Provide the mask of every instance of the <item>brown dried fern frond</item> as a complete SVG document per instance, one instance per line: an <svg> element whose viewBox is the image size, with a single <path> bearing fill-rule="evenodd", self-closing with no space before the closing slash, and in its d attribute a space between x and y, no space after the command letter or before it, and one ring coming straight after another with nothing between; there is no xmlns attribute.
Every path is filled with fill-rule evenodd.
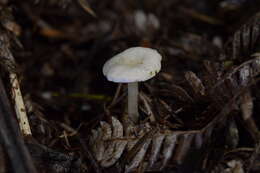
<svg viewBox="0 0 260 173"><path fill-rule="evenodd" d="M239 60L240 62L246 58L250 57L251 54L253 54L257 47L257 43L260 37L260 19L259 21L260 16L260 12L259 11L256 15L251 18L248 22L243 25L235 32L233 36L228 43L226 47L226 58L230 58L234 60Z"/></svg>

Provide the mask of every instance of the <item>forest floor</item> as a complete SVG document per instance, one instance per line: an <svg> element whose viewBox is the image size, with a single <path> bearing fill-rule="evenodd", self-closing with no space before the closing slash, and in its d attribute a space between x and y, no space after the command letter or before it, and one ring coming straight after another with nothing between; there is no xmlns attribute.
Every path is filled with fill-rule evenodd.
<svg viewBox="0 0 260 173"><path fill-rule="evenodd" d="M0 0L0 12L1 70L1 76L9 98L12 89L7 73L17 73L33 137L24 139L38 172L177 172L181 173L189 172L236 173L260 171L259 132L260 93L258 89L260 68L260 3L256 0L201 0L197 1L187 0L144 0L140 1L124 0L105 1L83 0L30 0L26 1L12 0ZM114 83L107 80L102 71L103 64L112 57L128 48L137 46L148 47L158 50L162 56L162 69L152 80L140 83L139 104L139 123L132 123L127 114L127 85ZM16 168L6 166L11 160L0 158L0 172L17 172ZM9 67L4 59L9 57L6 52L10 51L16 62L15 66Z"/></svg>

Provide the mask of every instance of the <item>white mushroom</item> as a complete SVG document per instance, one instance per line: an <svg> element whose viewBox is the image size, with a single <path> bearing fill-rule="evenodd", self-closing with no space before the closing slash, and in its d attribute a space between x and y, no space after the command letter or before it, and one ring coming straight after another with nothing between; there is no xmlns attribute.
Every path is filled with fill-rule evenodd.
<svg viewBox="0 0 260 173"><path fill-rule="evenodd" d="M103 69L103 73L109 81L120 83L128 83L128 113L129 117L132 121L137 122L138 120L138 82L147 80L153 77L160 71L161 67L161 56L156 50L149 48L138 47L134 47L126 50L122 52L113 57L104 64Z"/></svg>

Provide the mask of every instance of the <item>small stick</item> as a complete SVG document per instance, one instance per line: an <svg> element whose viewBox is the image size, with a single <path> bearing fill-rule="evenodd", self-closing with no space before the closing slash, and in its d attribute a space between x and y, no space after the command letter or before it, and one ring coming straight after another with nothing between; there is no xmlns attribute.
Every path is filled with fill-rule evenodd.
<svg viewBox="0 0 260 173"><path fill-rule="evenodd" d="M139 95L141 100L142 100L147 111L151 122L155 122L156 121L154 113L153 113L151 108L148 102L150 101L148 100L147 96L143 93L141 91L140 95Z"/></svg>
<svg viewBox="0 0 260 173"><path fill-rule="evenodd" d="M29 123L24 103L21 92L19 84L17 77L17 76L15 73L11 72L9 78L10 76L10 79L12 87L12 98L14 99L15 103L15 109L19 124L22 134L26 136L28 135L32 135L32 134Z"/></svg>
<svg viewBox="0 0 260 173"><path fill-rule="evenodd" d="M116 104L114 103L116 103L120 93L122 87L122 83L119 83L118 88L117 86L116 92L113 98L111 104L107 107L110 108L114 105Z"/></svg>
<svg viewBox="0 0 260 173"><path fill-rule="evenodd" d="M18 125L13 112L5 89L3 83L2 79L0 77L0 142L3 146L4 149L8 155L14 173L35 173L37 172L32 159L28 150L18 129Z"/></svg>
<svg viewBox="0 0 260 173"><path fill-rule="evenodd" d="M17 119L19 120L19 125L23 135L31 135L31 131L26 113L25 107L20 89L19 83L17 78L17 74L14 72L15 68L15 60L10 49L10 40L8 35L0 30L0 43L1 41L0 53L1 61L4 61L5 63L3 67L6 68L9 73L9 76L12 88L12 92L11 93L15 103L15 107Z"/></svg>

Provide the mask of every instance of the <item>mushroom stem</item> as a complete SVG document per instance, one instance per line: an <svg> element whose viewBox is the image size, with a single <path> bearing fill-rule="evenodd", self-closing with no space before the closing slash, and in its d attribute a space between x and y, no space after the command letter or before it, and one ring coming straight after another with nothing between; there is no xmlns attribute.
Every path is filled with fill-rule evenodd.
<svg viewBox="0 0 260 173"><path fill-rule="evenodd" d="M138 110L138 82L130 82L132 83L128 83L128 113L129 117L134 123L138 122L138 115L139 117Z"/></svg>

